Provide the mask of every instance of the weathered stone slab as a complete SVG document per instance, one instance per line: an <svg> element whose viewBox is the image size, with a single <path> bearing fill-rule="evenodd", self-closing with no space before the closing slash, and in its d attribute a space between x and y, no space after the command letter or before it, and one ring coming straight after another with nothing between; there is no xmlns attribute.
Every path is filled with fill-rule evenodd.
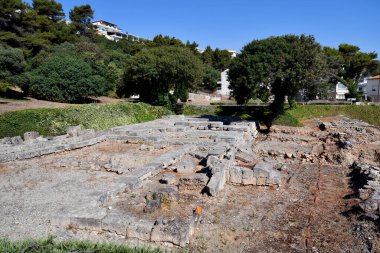
<svg viewBox="0 0 380 253"><path fill-rule="evenodd" d="M235 157L235 159L241 161L245 163L249 163L253 161L256 157L255 156L252 152L250 152L247 150L240 149L236 152Z"/></svg>
<svg viewBox="0 0 380 253"><path fill-rule="evenodd" d="M67 135L70 137L76 137L80 135L81 130L81 126L79 125L75 126L69 126L67 130Z"/></svg>
<svg viewBox="0 0 380 253"><path fill-rule="evenodd" d="M71 225L78 228L91 230L96 231L102 231L102 220L106 215L106 209L95 206L89 206L89 207L76 212L71 215L70 220L70 225Z"/></svg>
<svg viewBox="0 0 380 253"><path fill-rule="evenodd" d="M39 133L34 131L30 132L25 132L24 135L24 141L31 141L37 139L39 137Z"/></svg>
<svg viewBox="0 0 380 253"><path fill-rule="evenodd" d="M178 162L178 164L176 166L176 172L182 174L189 174L194 172L196 165L193 160L189 159L188 159Z"/></svg>
<svg viewBox="0 0 380 253"><path fill-rule="evenodd" d="M177 181L176 176L172 174L165 174L161 177L160 182L163 184L167 184L171 185L176 183Z"/></svg>
<svg viewBox="0 0 380 253"><path fill-rule="evenodd" d="M152 221L139 219L135 218L131 218L128 222L126 226L126 238L128 239L133 238L138 239L144 241L150 241L151 237L151 233L153 228L154 222Z"/></svg>
<svg viewBox="0 0 380 253"><path fill-rule="evenodd" d="M153 227L150 240L153 242L168 242L179 246L184 247L190 242L190 237L193 233L194 225L194 218L192 217L187 220L176 219L168 221L166 224L159 223Z"/></svg>
<svg viewBox="0 0 380 253"><path fill-rule="evenodd" d="M201 191L207 184L209 180L209 177L204 173L194 173L196 174L186 176L182 176L179 181L179 189L182 190L196 190Z"/></svg>
<svg viewBox="0 0 380 253"><path fill-rule="evenodd" d="M112 232L117 234L120 235L126 236L127 224L131 223L132 221L129 215L121 214L113 212L110 212L102 221L102 230Z"/></svg>

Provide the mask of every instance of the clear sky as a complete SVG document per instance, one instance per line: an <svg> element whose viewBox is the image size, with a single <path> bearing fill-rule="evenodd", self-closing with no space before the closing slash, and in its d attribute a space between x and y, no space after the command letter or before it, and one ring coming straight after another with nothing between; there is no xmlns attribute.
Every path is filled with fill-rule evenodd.
<svg viewBox="0 0 380 253"><path fill-rule="evenodd" d="M188 40L197 42L203 48L210 44L213 48L232 49L239 50L251 40L264 38L270 36L289 34L310 34L315 36L318 42L325 46L337 47L341 43L347 43L356 45L366 52L376 51L380 55L380 0L237 0L233 1L220 0L114 0L56 0L62 3L68 17L68 11L75 5L90 4L95 11L95 20L102 19L116 24L125 31L135 35L151 39L157 34L174 36L184 41Z"/></svg>

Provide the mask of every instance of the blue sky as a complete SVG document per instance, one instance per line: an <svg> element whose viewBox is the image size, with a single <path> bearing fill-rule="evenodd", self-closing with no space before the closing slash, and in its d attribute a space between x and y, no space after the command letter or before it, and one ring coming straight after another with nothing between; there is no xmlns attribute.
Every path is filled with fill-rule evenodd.
<svg viewBox="0 0 380 253"><path fill-rule="evenodd" d="M146 38L152 38L157 34L163 34L177 37L184 41L189 40L199 42L201 49L210 44L213 48L234 49L239 50L246 44L254 39L259 39L271 36L289 34L310 34L315 36L318 42L325 46L337 47L341 43L357 44L363 51L368 52L374 51L380 54L380 0L243 0L228 1L224 0L133 0L56 0L62 3L66 13L75 5L90 4L95 11L95 20L102 19L116 24L125 31Z"/></svg>

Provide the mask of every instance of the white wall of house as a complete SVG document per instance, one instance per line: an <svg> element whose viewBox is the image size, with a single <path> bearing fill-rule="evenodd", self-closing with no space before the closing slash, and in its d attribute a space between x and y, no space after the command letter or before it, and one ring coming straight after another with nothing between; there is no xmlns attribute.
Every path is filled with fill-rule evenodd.
<svg viewBox="0 0 380 253"><path fill-rule="evenodd" d="M374 77L368 78L367 83L365 87L365 91L366 95L370 98L372 102L380 102L380 76L376 76Z"/></svg>
<svg viewBox="0 0 380 253"><path fill-rule="evenodd" d="M336 85L336 99L339 100L345 100L345 94L348 94L349 92L347 87L343 84L339 82Z"/></svg>
<svg viewBox="0 0 380 253"><path fill-rule="evenodd" d="M220 87L218 87L217 93L220 95L226 96L230 96L231 92L231 90L229 88L230 82L228 80L228 69L224 70L226 71L221 72L221 76Z"/></svg>

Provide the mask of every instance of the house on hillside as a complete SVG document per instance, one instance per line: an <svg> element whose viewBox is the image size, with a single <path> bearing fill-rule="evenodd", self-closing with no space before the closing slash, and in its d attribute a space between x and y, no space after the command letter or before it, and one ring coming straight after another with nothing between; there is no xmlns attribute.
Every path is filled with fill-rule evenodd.
<svg viewBox="0 0 380 253"><path fill-rule="evenodd" d="M380 75L376 75L378 76L369 77L367 80L367 84L363 87L363 93L367 96L370 101L379 103L380 101Z"/></svg>
<svg viewBox="0 0 380 253"><path fill-rule="evenodd" d="M124 32L116 25L107 21L101 20L92 23L93 26L97 33L98 34L104 36L108 39L110 40L117 41L123 38L125 38L130 39L134 41L138 41L145 40L137 36Z"/></svg>

